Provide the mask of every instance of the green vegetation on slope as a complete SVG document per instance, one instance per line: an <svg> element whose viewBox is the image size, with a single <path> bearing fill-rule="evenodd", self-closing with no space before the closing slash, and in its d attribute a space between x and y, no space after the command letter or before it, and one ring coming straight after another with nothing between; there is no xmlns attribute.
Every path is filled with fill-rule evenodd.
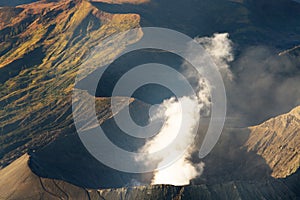
<svg viewBox="0 0 300 200"><path fill-rule="evenodd" d="M88 1L77 1L65 0L57 2L40 2L19 6L15 9L11 9L11 15L15 17L8 23L2 23L0 30L0 47L0 71L1 75L0 82L0 143L1 147L0 154L0 166L4 166L23 154L28 150L47 144L59 135L70 133L74 133L71 109L71 95L79 65L92 48L99 44L100 40L120 31L139 26L139 16L134 14L111 14L103 12L92 6ZM98 64L102 64L115 57L124 47L124 43L117 47L111 49L103 45L103 53L98 58ZM8 10L0 10L0 16L3 11L6 15Z"/></svg>

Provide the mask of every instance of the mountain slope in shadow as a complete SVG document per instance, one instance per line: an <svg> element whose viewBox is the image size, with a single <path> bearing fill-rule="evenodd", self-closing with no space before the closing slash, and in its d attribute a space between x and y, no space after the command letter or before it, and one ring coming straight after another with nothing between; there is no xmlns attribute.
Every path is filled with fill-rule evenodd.
<svg viewBox="0 0 300 200"><path fill-rule="evenodd" d="M136 5L128 4L112 4L97 2L92 2L97 8L113 13L138 13L141 17L141 25L146 26L163 27L173 29L184 33L192 37L207 35L211 35L217 32L228 32L231 36L234 42L238 43L241 48L250 45L268 45L275 46L282 49L289 48L297 41L299 41L300 21L300 4L290 0L277 0L273 1L263 0L243 0L239 1L221 0L207 0L199 1L191 0L183 1L161 0L153 0L148 3Z"/></svg>

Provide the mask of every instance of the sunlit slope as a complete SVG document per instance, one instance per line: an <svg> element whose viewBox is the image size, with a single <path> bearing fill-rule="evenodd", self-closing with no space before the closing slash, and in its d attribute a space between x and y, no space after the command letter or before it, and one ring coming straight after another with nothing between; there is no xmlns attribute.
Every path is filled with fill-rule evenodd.
<svg viewBox="0 0 300 200"><path fill-rule="evenodd" d="M10 14L13 18L1 18L0 23L0 71L1 75L0 82L0 140L1 148L0 155L2 167L29 150L46 144L55 139L58 135L70 133L74 133L73 123L71 113L71 94L77 70L83 59L100 41L116 32L139 26L139 16L135 14L111 14L103 12L96 8L86 1L80 1L63 0L58 2L40 2L24 5L9 9L0 9L0 15ZM103 46L103 52L97 57L99 65L112 59L125 47L121 42L116 48ZM133 38L128 43L135 42L139 38Z"/></svg>
<svg viewBox="0 0 300 200"><path fill-rule="evenodd" d="M19 158L6 168L0 171L0 189L1 199L63 199L88 199L89 193L87 189L81 188L75 186L62 181L48 179L39 177L32 173L30 169L27 164L29 156L26 154Z"/></svg>
<svg viewBox="0 0 300 200"><path fill-rule="evenodd" d="M199 183L218 183L226 181L241 180L248 180L256 181L276 179L288 180L292 177L299 177L299 173L300 159L299 155L300 147L300 122L299 117L300 107L296 107L291 111L285 114L280 115L270 119L258 125L246 128L225 128L218 142L212 151L203 161L205 164L205 168L203 174L194 182ZM295 181L293 187L299 188L300 184L299 180Z"/></svg>
<svg viewBox="0 0 300 200"><path fill-rule="evenodd" d="M272 170L272 176L276 178L284 178L294 173L299 169L300 163L300 154L299 156L300 148L300 107L297 107L290 112L286 114L273 118L257 126L250 127L250 136L246 143L247 151L253 151L264 158Z"/></svg>

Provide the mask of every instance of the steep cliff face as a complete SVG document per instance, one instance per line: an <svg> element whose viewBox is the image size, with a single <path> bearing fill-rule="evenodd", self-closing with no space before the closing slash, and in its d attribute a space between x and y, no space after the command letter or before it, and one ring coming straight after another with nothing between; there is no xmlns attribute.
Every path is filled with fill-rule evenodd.
<svg viewBox="0 0 300 200"><path fill-rule="evenodd" d="M96 8L86 1L80 1L63 0L61 1L43 1L7 9L0 8L0 16L7 16L0 19L0 71L1 75L0 82L0 142L1 146L0 155L0 165L4 166L30 149L45 145L52 141L59 135L66 133L74 133L71 112L71 95L76 74L81 63L90 50L98 44L100 40L120 31L139 26L139 16L135 14L111 14L103 12ZM103 51L99 60L113 59L124 47L124 43L114 49L104 46ZM127 42L134 42L138 37Z"/></svg>
<svg viewBox="0 0 300 200"><path fill-rule="evenodd" d="M257 126L250 127L250 136L245 145L249 151L253 151L264 158L272 170L272 176L276 178L284 178L296 172L300 165L300 154L299 156L300 148L300 107L297 107L290 112L286 114L273 118Z"/></svg>
<svg viewBox="0 0 300 200"><path fill-rule="evenodd" d="M243 199L296 199L297 197L292 191L287 188L285 184L277 181L255 182L239 181L234 182L228 182L220 184L210 185L199 185L179 187L169 186L164 185L148 186L137 187L133 188L121 189L104 190L100 190L99 193L103 198L108 200L119 199L124 199L128 200L135 199L147 199L151 200L162 199L178 200L179 199L183 200L216 199L234 200Z"/></svg>

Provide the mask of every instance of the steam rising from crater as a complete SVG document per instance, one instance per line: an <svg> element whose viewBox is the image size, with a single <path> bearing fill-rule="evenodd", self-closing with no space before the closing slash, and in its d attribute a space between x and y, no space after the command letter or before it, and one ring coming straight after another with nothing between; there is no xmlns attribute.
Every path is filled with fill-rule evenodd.
<svg viewBox="0 0 300 200"><path fill-rule="evenodd" d="M218 67L221 73L227 78L232 79L233 77L231 70L230 72L230 67L228 63L232 62L234 59L233 53L232 42L229 38L229 34L227 33L222 33L220 34L216 33L211 37L201 37L195 38L195 42L196 41L204 47L206 51L212 58Z"/></svg>
<svg viewBox="0 0 300 200"><path fill-rule="evenodd" d="M204 162L192 163L190 159L192 153L196 151L196 148L194 144L195 137L197 133L198 125L201 118L200 113L203 115L209 115L211 105L210 96L210 86L207 80L203 77L196 76L185 67L186 63L183 63L184 73L189 79L197 78L197 85L195 89L196 93L195 95L181 97L177 99L173 98L166 100L155 109L155 111L150 120L163 119L165 123L158 134L151 139L147 141L145 145L139 151L149 153L149 156L143 158L139 157L136 160L143 161L147 166L157 162L157 168L162 168L162 169L155 171L151 184L161 184L184 185L189 185L191 180L201 175L204 169ZM195 38L196 41L203 45L203 46L215 62L223 74L229 78L232 78L228 63L233 60L232 49L232 43L228 38L229 34L225 33L223 34L214 34L213 37ZM166 151L158 157L151 157L150 153L160 150L175 141L177 134L181 134L184 136L182 140L177 141L173 144L174 148L170 152ZM167 166L163 166L165 159L175 152L182 153L185 147L189 146L179 158ZM189 56L189 48L186 51L187 56ZM191 58L192 59L202 59L201 57Z"/></svg>

